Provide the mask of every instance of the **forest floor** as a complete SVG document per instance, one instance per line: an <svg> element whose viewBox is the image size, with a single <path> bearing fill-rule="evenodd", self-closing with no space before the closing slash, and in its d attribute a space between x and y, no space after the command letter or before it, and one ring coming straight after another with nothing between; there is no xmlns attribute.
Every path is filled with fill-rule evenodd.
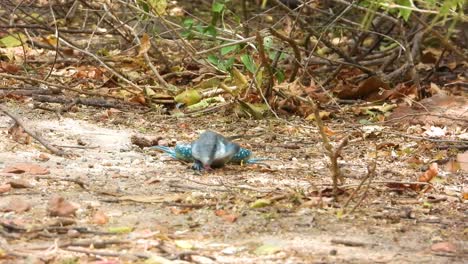
<svg viewBox="0 0 468 264"><path fill-rule="evenodd" d="M324 153L319 134L313 123L300 120L244 120L220 114L199 117L179 118L101 110L90 108L68 113L61 117L46 111L29 109L25 106L8 104L8 108L23 120L24 124L52 144L63 147L72 154L69 158L52 155L35 140L28 144L20 144L7 132L13 123L6 115L0 115L0 263L302 263L467 263L467 228L466 171L451 172L447 166L439 166L438 175L429 189L426 185L404 184L414 182L428 169L426 165L438 155L449 155L435 150L431 143L407 137L397 126L379 125L370 132L356 122L326 121L332 143L336 146L345 135L351 135L349 144L343 149L339 163L346 181L336 203L331 196L331 180L327 157ZM206 173L198 173L190 169L190 164L182 164L155 150L136 146L132 138L153 138L160 144L172 146L177 142L191 142L206 128L229 136L243 134L256 136L235 140L244 147L253 150L256 156L268 158L267 165L232 165ZM363 187L342 213L344 204L367 173L367 167L377 161L374 179L365 195Z"/></svg>

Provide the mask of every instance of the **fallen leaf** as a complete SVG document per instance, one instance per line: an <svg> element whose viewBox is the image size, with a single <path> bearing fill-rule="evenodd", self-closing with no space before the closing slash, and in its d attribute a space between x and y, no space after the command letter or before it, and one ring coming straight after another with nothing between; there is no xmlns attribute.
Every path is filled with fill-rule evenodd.
<svg viewBox="0 0 468 264"><path fill-rule="evenodd" d="M41 153L37 158L37 160L42 161L47 161L51 158L49 156L43 153Z"/></svg>
<svg viewBox="0 0 468 264"><path fill-rule="evenodd" d="M29 188L33 187L33 185L27 181L22 179L14 179L8 182L11 186L13 188L18 188L16 189L23 188Z"/></svg>
<svg viewBox="0 0 468 264"><path fill-rule="evenodd" d="M434 138L439 138L445 136L447 132L447 128L446 127L442 128L433 126L432 125L429 129L424 132L423 133L424 136L426 136Z"/></svg>
<svg viewBox="0 0 468 264"><path fill-rule="evenodd" d="M10 184L2 184L4 185L0 185L0 194L4 193L9 192L12 188Z"/></svg>
<svg viewBox="0 0 468 264"><path fill-rule="evenodd" d="M418 181L421 182L429 182L435 177L438 175L438 164L436 163L432 163L427 171L419 177Z"/></svg>
<svg viewBox="0 0 468 264"><path fill-rule="evenodd" d="M223 215L222 218L226 221L232 223L234 223L236 221L238 217L235 215L229 214L231 215Z"/></svg>
<svg viewBox="0 0 468 264"><path fill-rule="evenodd" d="M99 225L103 225L107 223L108 223L109 219L108 217L103 211L99 210L95 212L92 219L92 223Z"/></svg>
<svg viewBox="0 0 468 264"><path fill-rule="evenodd" d="M324 126L324 131L326 135L330 137L336 135L334 134L338 133L326 126Z"/></svg>
<svg viewBox="0 0 468 264"><path fill-rule="evenodd" d="M255 249L254 252L257 255L270 255L279 252L281 249L278 247L274 245L271 245L265 244Z"/></svg>
<svg viewBox="0 0 468 264"><path fill-rule="evenodd" d="M175 240L175 245L180 248L183 249L192 249L194 248L193 244L190 243L190 242L183 240Z"/></svg>
<svg viewBox="0 0 468 264"><path fill-rule="evenodd" d="M9 128L8 133L9 134L11 135L13 140L19 143L28 145L29 144L31 143L31 136L25 132L23 128L17 123L16 123L11 127Z"/></svg>
<svg viewBox="0 0 468 264"><path fill-rule="evenodd" d="M49 200L47 208L48 214L51 216L62 216L64 217L69 216L73 216L78 208L78 207L67 201L62 197L58 196L54 196Z"/></svg>
<svg viewBox="0 0 468 264"><path fill-rule="evenodd" d="M177 95L174 99L177 103L182 103L188 106L198 103L202 98L202 96L197 90L193 89L189 89Z"/></svg>
<svg viewBox="0 0 468 264"><path fill-rule="evenodd" d="M227 214L228 213L224 210L215 210L215 215L218 216L223 216Z"/></svg>
<svg viewBox="0 0 468 264"><path fill-rule="evenodd" d="M174 261L168 259L160 256L154 255L152 255L142 263L147 264L174 264Z"/></svg>
<svg viewBox="0 0 468 264"><path fill-rule="evenodd" d="M160 181L162 180L158 177L153 177L145 181L145 184L148 185L158 183L162 182Z"/></svg>
<svg viewBox="0 0 468 264"><path fill-rule="evenodd" d="M440 252L444 252L455 253L457 250L457 246L450 242L438 242L440 243L436 243L431 246L431 250L433 251Z"/></svg>
<svg viewBox="0 0 468 264"><path fill-rule="evenodd" d="M112 233L121 234L129 233L133 231L133 227L123 226L121 227L112 227L108 228L108 232Z"/></svg>
<svg viewBox="0 0 468 264"><path fill-rule="evenodd" d="M256 202L251 203L250 208L260 208L265 207L271 205L271 200L265 199L259 199L255 201Z"/></svg>
<svg viewBox="0 0 468 264"><path fill-rule="evenodd" d="M4 61L0 61L0 69L4 72L6 72L12 74L19 72L20 68L17 65L9 63Z"/></svg>
<svg viewBox="0 0 468 264"><path fill-rule="evenodd" d="M140 40L140 45L139 49L138 56L142 56L144 54L148 52L151 47L151 43L148 34L144 33Z"/></svg>
<svg viewBox="0 0 468 264"><path fill-rule="evenodd" d="M171 207L170 210L174 215L177 215L186 214L188 213L193 210L190 208L179 209L175 207Z"/></svg>
<svg viewBox="0 0 468 264"><path fill-rule="evenodd" d="M38 165L34 164L24 163L19 163L21 164L16 164L12 166L4 168L3 172L20 174L25 173L35 175L45 175L50 173L48 169Z"/></svg>
<svg viewBox="0 0 468 264"><path fill-rule="evenodd" d="M6 212L12 212L21 213L27 211L31 208L31 206L27 201L20 197L16 197L18 198L10 199L9 201L5 206L0 209L1 211Z"/></svg>
<svg viewBox="0 0 468 264"><path fill-rule="evenodd" d="M330 118L331 112L325 111L320 111L319 114L319 118L320 116L321 120L326 120ZM305 120L311 121L315 121L315 114L311 114L305 118L307 119Z"/></svg>
<svg viewBox="0 0 468 264"><path fill-rule="evenodd" d="M467 152L457 154L457 162L459 163L461 171L468 172L468 151L465 151Z"/></svg>
<svg viewBox="0 0 468 264"><path fill-rule="evenodd" d="M145 99L144 95L136 95L132 97L128 100L131 102L138 103L142 105L146 105L146 97Z"/></svg>
<svg viewBox="0 0 468 264"><path fill-rule="evenodd" d="M385 90L389 90L389 85L382 80L377 76L373 76L363 81L357 86L350 84L345 84L337 85L333 92L336 93L336 96L341 99L368 99L371 101L375 101L382 98L373 98L379 93L381 89Z"/></svg>

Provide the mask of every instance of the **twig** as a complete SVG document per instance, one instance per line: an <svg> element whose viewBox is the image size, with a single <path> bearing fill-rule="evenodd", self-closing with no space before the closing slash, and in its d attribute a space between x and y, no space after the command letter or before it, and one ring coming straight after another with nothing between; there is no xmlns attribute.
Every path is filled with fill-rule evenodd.
<svg viewBox="0 0 468 264"><path fill-rule="evenodd" d="M35 139L40 143L46 148L54 154L61 156L66 156L70 155L70 154L51 145L39 136L34 132L30 130L26 127L25 126L22 121L20 121L18 117L17 117L6 109L3 105L0 105L0 110L12 119L21 127L22 127L25 132Z"/></svg>
<svg viewBox="0 0 468 264"><path fill-rule="evenodd" d="M341 150L347 145L348 141L348 137L345 137L336 149L334 150L325 132L324 126L319 113L319 110L316 103L315 104L312 100L308 100L312 105L314 111L315 121L322 139L322 143L327 151L327 156L329 157L331 164L331 169L333 185L333 195L336 201L337 200L338 192L338 179L342 183L344 180L341 173L337 160L341 153Z"/></svg>
<svg viewBox="0 0 468 264"><path fill-rule="evenodd" d="M45 102L56 103L67 104L63 110L68 110L66 109L74 105L79 104L90 106L99 107L110 108L123 109L127 109L131 107L143 107L142 105L137 103L125 102L114 100L108 100L101 98L80 98L80 97L72 99L64 96L59 96L37 95L33 95L33 99L40 102Z"/></svg>
<svg viewBox="0 0 468 264"><path fill-rule="evenodd" d="M122 99L120 98L115 96L104 94L99 94L91 92L83 91L77 89L71 88L67 86L59 84L46 81L32 77L28 77L3 73L0 73L0 77L6 78L10 78L20 80L27 82L31 82L44 84L51 87L55 87L61 89L74 92L76 93L95 96L99 96L117 99Z"/></svg>
<svg viewBox="0 0 468 264"><path fill-rule="evenodd" d="M45 179L54 180L63 181L67 181L75 183L81 187L81 188L86 189L87 189L86 185L82 180L75 178L56 177L46 176L35 176L36 179Z"/></svg>
<svg viewBox="0 0 468 264"><path fill-rule="evenodd" d="M63 250L75 252L82 253L90 255L102 256L113 257L118 257L127 256L146 259L150 258L151 256L145 254L139 253L122 253L110 251L96 250L91 250L86 248L69 246L70 247L66 247L62 248ZM166 260L169 261L171 260Z"/></svg>
<svg viewBox="0 0 468 264"><path fill-rule="evenodd" d="M79 51L93 58L97 61L105 68L114 75L137 90L137 91L141 92L143 89L125 77L116 70L114 69L95 54L80 48L70 43L61 37L59 40L64 44L69 47ZM125 89L129 92L133 94L137 93L131 90L127 89Z"/></svg>
<svg viewBox="0 0 468 264"><path fill-rule="evenodd" d="M295 79L299 69L301 61L301 57L299 48L294 40L288 37L284 36L272 28L269 28L271 34L276 37L286 42L290 45L293 50L295 59L294 62L294 66L293 70L289 79L289 82L293 82Z"/></svg>
<svg viewBox="0 0 468 264"><path fill-rule="evenodd" d="M271 67L271 63L269 59L266 55L265 50L263 43L263 38L260 33L261 32L257 32L256 36L256 40L258 49L258 52L260 59L262 65L265 70L265 76L267 79L265 91L265 96L267 99L271 97L272 87L274 83L274 79L273 72ZM263 87L259 87L260 89ZM255 80L255 75L254 78Z"/></svg>
<svg viewBox="0 0 468 264"><path fill-rule="evenodd" d="M367 244L363 242L353 241L341 239L332 239L330 242L334 244L342 244L346 246L359 247L363 247L369 244Z"/></svg>
<svg viewBox="0 0 468 264"><path fill-rule="evenodd" d="M351 215L360 205L366 196L372 182L375 176L376 165L377 163L376 159L374 159L373 164L368 167L368 173L365 178L362 182L363 183L367 180L368 182L364 191L357 203L355 205L350 212ZM354 191L356 192L359 190L360 186L358 186L358 188ZM377 149L376 152L377 154Z"/></svg>

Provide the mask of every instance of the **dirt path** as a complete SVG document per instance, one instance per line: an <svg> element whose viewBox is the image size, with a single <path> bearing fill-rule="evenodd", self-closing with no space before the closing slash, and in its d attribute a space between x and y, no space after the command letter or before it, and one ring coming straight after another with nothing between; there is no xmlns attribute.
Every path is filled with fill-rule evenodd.
<svg viewBox="0 0 468 264"><path fill-rule="evenodd" d="M66 148L75 154L71 159L46 154L50 159L44 162L37 159L44 149L36 143L25 145L13 141L7 132L12 123L6 116L0 116L0 169L4 170L19 163L36 164L51 171L44 179L30 174L2 173L0 184L22 180L30 185L25 188L15 188L0 195L0 208L8 208L12 200L22 200L31 206L26 212L0 212L0 263L21 263L29 257L37 261L57 263L72 259L76 263L108 260L100 263L134 263L140 254L163 256L168 259L179 257L174 263L196 262L201 263L463 263L467 258L466 228L467 204L458 198L455 191L466 185L466 174L444 175L445 180L435 184L435 189L424 195L407 190L394 192L384 185L376 185L354 215L344 218L337 217L339 211L328 197L319 198L315 193L325 189L329 179L326 161L313 128L292 124L224 120L226 126L209 125L207 119L160 119L150 116L131 116L121 113L105 122L100 122L99 112L94 113L92 120L87 121L77 116L61 119L49 114L38 115L24 109L15 109L16 114L23 115L26 124L52 143L62 146L77 146L80 141L88 148ZM268 162L270 169L260 166L234 166L200 175L189 169L189 165L175 161L156 151L139 148L131 143L131 135L156 136L171 144L176 141L191 141L206 127L232 136L246 129L253 133L265 133L257 138L238 140L242 145L254 150L258 156L273 158ZM343 169L348 179L346 184L356 184L365 174L366 163L373 159L367 157L369 145L384 139L378 138L369 141L352 143L343 154ZM386 157L379 160L376 180L410 181L421 172L412 169L399 158ZM51 228L58 219L47 215L48 200L56 194L79 207L75 216L68 218L71 222L61 231ZM106 252L99 256L74 252L82 241L88 241L81 249ZM269 200L272 205L261 208L251 208L251 203L261 198ZM103 213L109 219L104 223L96 224L96 211ZM91 244L103 241L115 241L100 248ZM429 205L426 201L431 195L442 199ZM121 254L120 257L104 256L110 252ZM411 143L400 138L399 144ZM83 188L71 178L84 183ZM113 233L98 233L111 230ZM73 246L63 246L67 242ZM267 132L270 127L274 133Z"/></svg>

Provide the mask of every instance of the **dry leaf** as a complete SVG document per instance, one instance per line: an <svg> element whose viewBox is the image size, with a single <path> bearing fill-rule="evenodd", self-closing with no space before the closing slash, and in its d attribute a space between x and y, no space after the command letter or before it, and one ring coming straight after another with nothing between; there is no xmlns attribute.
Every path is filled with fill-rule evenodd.
<svg viewBox="0 0 468 264"><path fill-rule="evenodd" d="M45 175L50 173L48 169L38 165L34 164L24 163L19 163L21 164L16 164L12 166L4 168L3 172L10 173L20 174L25 173L35 175Z"/></svg>
<svg viewBox="0 0 468 264"><path fill-rule="evenodd" d="M453 243L449 242L439 242L441 243L436 243L431 246L431 249L432 251L443 252L455 253L457 250L457 248Z"/></svg>
<svg viewBox="0 0 468 264"><path fill-rule="evenodd" d="M16 189L23 188L30 188L34 186L29 182L25 180L21 179L14 179L8 182L11 186L13 188L18 188Z"/></svg>
<svg viewBox="0 0 468 264"><path fill-rule="evenodd" d="M36 159L40 161L47 161L51 158L49 156L43 153L41 153Z"/></svg>
<svg viewBox="0 0 468 264"><path fill-rule="evenodd" d="M187 207L188 208L179 209L175 207L171 207L170 209L171 213L173 213L175 215L180 215L190 213L188 212L192 211L192 209Z"/></svg>
<svg viewBox="0 0 468 264"><path fill-rule="evenodd" d="M430 182L432 179L438 175L438 164L436 163L432 163L427 171L419 177L418 181L423 182Z"/></svg>
<svg viewBox="0 0 468 264"><path fill-rule="evenodd" d="M151 43L148 34L144 33L141 39L140 40L140 46L138 54L138 56L142 56L144 54L148 52L151 47Z"/></svg>
<svg viewBox="0 0 468 264"><path fill-rule="evenodd" d="M7 203L5 207L1 208L1 211L6 212L12 212L21 213L27 211L31 208L31 206L27 201L20 197L16 197L18 198L13 198Z"/></svg>
<svg viewBox="0 0 468 264"><path fill-rule="evenodd" d="M238 217L235 215L223 215L222 218L226 221L232 223L236 221Z"/></svg>
<svg viewBox="0 0 468 264"><path fill-rule="evenodd" d="M0 69L4 72L12 74L19 72L20 69L17 65L8 63L9 62L1 61L0 62Z"/></svg>
<svg viewBox="0 0 468 264"><path fill-rule="evenodd" d="M4 193L9 192L12 188L10 184L2 184L4 185L0 185L0 194Z"/></svg>
<svg viewBox="0 0 468 264"><path fill-rule="evenodd" d="M31 136L25 132L23 128L16 123L11 127L9 128L8 132L12 137L12 139L19 143L23 144L27 144L26 145L31 143Z"/></svg>
<svg viewBox="0 0 468 264"><path fill-rule="evenodd" d="M67 201L62 197L58 196L54 196L49 200L47 210L50 216L61 216L65 217L69 216L73 216L78 208L74 205Z"/></svg>
<svg viewBox="0 0 468 264"><path fill-rule="evenodd" d="M223 216L227 214L228 213L224 210L220 209L221 210L215 210L215 215L218 216Z"/></svg>
<svg viewBox="0 0 468 264"><path fill-rule="evenodd" d="M99 210L95 212L93 216L92 223L99 225L104 225L104 224L108 223L109 219L107 215L102 211Z"/></svg>

